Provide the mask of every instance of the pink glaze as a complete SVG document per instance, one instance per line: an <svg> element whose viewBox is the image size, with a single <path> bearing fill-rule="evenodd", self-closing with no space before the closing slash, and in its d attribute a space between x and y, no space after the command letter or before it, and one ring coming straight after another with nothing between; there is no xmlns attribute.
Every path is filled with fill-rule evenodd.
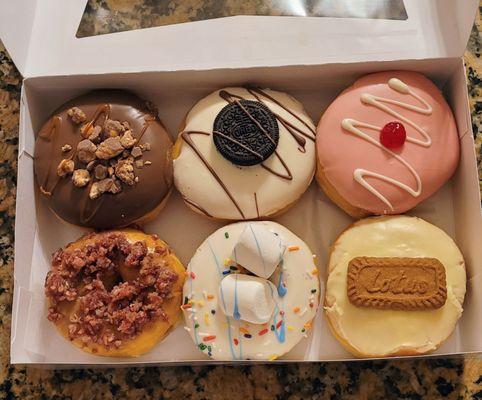
<svg viewBox="0 0 482 400"><path fill-rule="evenodd" d="M456 169L459 158L459 140L453 114L441 93L431 81L420 73L401 71L391 71L372 74L363 77L339 95L324 113L318 125L316 138L318 157L327 179L344 199L354 206L375 214L396 214L405 212L433 194L449 179ZM403 189L374 177L366 177L366 181L384 196L391 203L393 210L354 179L354 170L362 168L392 178L416 190L417 186L416 180L407 167L392 155L366 140L342 128L342 120L349 118L380 127L398 119L372 105L364 104L359 98L365 93L422 107L422 103L411 95L397 92L388 86L388 81L392 78L397 78L409 86L411 90L424 99L433 109L429 116L391 104L383 103L424 129L431 138L432 144L428 147L406 141L401 148L391 149L413 167L421 178L421 194L416 198ZM410 125L403 123L408 137L424 140L421 134ZM358 128L379 142L379 132L368 128Z"/></svg>

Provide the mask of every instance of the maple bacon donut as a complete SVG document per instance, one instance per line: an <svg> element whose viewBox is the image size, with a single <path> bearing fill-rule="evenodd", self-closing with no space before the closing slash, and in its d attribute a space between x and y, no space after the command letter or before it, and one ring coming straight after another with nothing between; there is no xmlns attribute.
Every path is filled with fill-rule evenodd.
<svg viewBox="0 0 482 400"><path fill-rule="evenodd" d="M193 211L211 218L225 220L239 220L260 219L281 214L291 206L307 189L313 177L315 169L315 127L300 103L287 94L269 89L231 87L216 91L198 102L188 114L182 127L173 151L174 181L185 202Z"/></svg>
<svg viewBox="0 0 482 400"><path fill-rule="evenodd" d="M71 224L98 229L103 229L127 226L134 223L139 224L154 217L166 203L172 188L172 163L171 154L172 142L158 117L157 112L151 103L142 100L130 93L119 90L97 90L76 98L58 108L37 134L35 146L34 169L41 196L45 198L49 207L57 216Z"/></svg>
<svg viewBox="0 0 482 400"><path fill-rule="evenodd" d="M96 355L121 357L138 356L148 351L157 343L164 338L180 316L179 308L182 301L182 288L185 277L185 269L169 247L155 235L149 235L133 229L124 229L87 235L59 250L53 255L52 268L47 275L45 283L45 293L49 303L48 319L54 323L61 334L75 345L85 351Z"/></svg>
<svg viewBox="0 0 482 400"><path fill-rule="evenodd" d="M466 290L466 274L463 256L453 240L439 228L417 217L402 216L371 217L357 222L343 232L333 244L328 266L328 275L325 294L325 316L334 335L347 350L358 357L383 357L425 354L434 351L451 335L463 311L462 306Z"/></svg>
<svg viewBox="0 0 482 400"><path fill-rule="evenodd" d="M317 181L331 199L351 216L359 218L373 214L378 215L404 213L435 193L454 174L459 158L459 137L452 112L439 89L421 73L402 71L390 71L367 75L361 78L337 97L324 113L317 127Z"/></svg>
<svg viewBox="0 0 482 400"><path fill-rule="evenodd" d="M197 250L189 263L182 308L184 312L186 328L196 345L203 353L216 360L273 360L288 352L309 333L319 304L320 284L312 252L304 242L286 228L276 223L267 221L237 222L221 228L208 237Z"/></svg>

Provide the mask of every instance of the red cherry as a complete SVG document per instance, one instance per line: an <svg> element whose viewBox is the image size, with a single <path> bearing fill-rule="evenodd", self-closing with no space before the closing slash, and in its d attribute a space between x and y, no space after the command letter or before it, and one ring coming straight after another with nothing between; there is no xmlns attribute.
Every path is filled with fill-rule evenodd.
<svg viewBox="0 0 482 400"><path fill-rule="evenodd" d="M391 149L401 147L404 143L406 139L406 132L404 126L399 122L388 122L382 129L380 133L380 141L383 146Z"/></svg>

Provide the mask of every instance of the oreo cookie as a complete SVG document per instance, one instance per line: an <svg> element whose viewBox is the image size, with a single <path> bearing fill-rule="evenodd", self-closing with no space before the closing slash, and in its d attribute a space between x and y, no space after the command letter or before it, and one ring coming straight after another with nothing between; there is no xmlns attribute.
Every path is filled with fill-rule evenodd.
<svg viewBox="0 0 482 400"><path fill-rule="evenodd" d="M244 166L250 166L258 164L270 157L276 149L279 139L279 129L276 117L267 106L259 102L250 100L240 100L239 103L235 102L230 103L221 110L216 117L213 127L213 140L218 151L228 160L237 165Z"/></svg>

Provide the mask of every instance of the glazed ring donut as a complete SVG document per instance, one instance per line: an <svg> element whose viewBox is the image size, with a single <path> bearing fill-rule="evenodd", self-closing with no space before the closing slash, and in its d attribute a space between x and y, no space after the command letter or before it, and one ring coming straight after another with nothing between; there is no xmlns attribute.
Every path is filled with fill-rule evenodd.
<svg viewBox="0 0 482 400"><path fill-rule="evenodd" d="M179 318L183 283L185 279L184 267L165 242L154 236L130 228L87 235L59 250L53 255L52 268L46 277L45 292L49 302L48 319L54 323L61 334L82 350L96 355L121 357L138 356L147 352L166 335Z"/></svg>

